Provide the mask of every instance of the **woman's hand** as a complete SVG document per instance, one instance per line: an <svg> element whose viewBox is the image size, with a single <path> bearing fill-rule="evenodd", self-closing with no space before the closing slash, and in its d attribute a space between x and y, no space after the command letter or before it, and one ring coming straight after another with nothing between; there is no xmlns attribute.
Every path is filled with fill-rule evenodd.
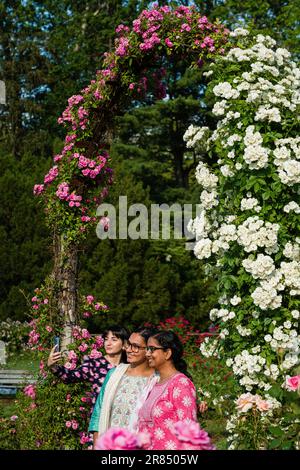
<svg viewBox="0 0 300 470"><path fill-rule="evenodd" d="M198 408L200 413L205 413L203 412L207 411L208 407L208 405L206 401L201 401L199 404Z"/></svg>
<svg viewBox="0 0 300 470"><path fill-rule="evenodd" d="M61 352L56 352L56 346L54 346L50 353L49 357L48 358L47 364L50 368L58 362L61 358L62 357Z"/></svg>

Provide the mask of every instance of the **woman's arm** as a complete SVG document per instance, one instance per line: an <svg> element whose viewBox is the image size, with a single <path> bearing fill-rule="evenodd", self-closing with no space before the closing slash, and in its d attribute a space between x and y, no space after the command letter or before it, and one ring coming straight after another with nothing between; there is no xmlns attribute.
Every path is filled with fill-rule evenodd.
<svg viewBox="0 0 300 470"><path fill-rule="evenodd" d="M98 432L94 432L93 435L93 450L95 450L95 447L97 439L99 434Z"/></svg>

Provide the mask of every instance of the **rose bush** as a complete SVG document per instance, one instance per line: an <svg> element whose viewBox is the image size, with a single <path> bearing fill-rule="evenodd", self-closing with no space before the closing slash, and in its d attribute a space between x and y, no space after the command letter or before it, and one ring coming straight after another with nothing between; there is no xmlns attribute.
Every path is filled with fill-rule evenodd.
<svg viewBox="0 0 300 470"><path fill-rule="evenodd" d="M194 250L196 257L216 264L219 269L218 286L220 294L219 305L210 311L210 319L219 326L220 341L207 337L200 348L204 356L223 355L245 391L258 394L263 402L269 404L268 410L260 410L258 406L250 408L262 428L261 433L254 438L258 425L249 426L245 415L237 412L228 423L230 448L246 448L250 441L255 448L268 447L272 437L268 429L270 423L275 423L288 412L285 406L285 399L278 387L299 362L300 338L299 334L300 252L299 224L300 162L299 110L300 106L300 71L287 50L277 47L273 39L260 35L253 38L247 30L240 28L231 33L231 48L224 57L219 56L206 73L209 82L206 96L212 115L219 120L214 131L191 125L184 136L188 147L198 151L200 157L206 154L212 163L208 164L201 159L196 171L196 179L202 187L201 199L202 215L190 222L190 230L197 236ZM240 422L246 423L242 440ZM297 446L297 439L290 445Z"/></svg>

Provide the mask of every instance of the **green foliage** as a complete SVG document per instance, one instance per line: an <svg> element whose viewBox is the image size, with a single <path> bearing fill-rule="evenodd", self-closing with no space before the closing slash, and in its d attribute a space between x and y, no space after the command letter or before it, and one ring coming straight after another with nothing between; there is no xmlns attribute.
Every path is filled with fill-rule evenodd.
<svg viewBox="0 0 300 470"><path fill-rule="evenodd" d="M0 340L4 341L6 346L6 354L10 355L18 351L21 352L25 347L28 340L28 336L30 328L29 324L26 322L23 323L19 321L13 321L9 318L6 320L0 322Z"/></svg>
<svg viewBox="0 0 300 470"><path fill-rule="evenodd" d="M2 267L0 277L0 318L4 319L8 318L21 320L25 320L25 314L28 309L28 297L36 286L40 284L42 278L49 272L51 265L49 258L50 248L50 239L43 220L43 215L32 196L32 187L36 177L40 176L48 162L40 164L29 155L25 155L17 164L11 155L7 155L1 146L0 153L0 183L1 187L0 198L0 217L1 221L0 232L0 259Z"/></svg>
<svg viewBox="0 0 300 470"><path fill-rule="evenodd" d="M79 413L79 409L83 404L81 398L84 393L87 389L87 386L82 384L73 384L71 394L70 387L64 384L59 381L55 381L51 375L37 387L35 401L23 394L18 396L18 405L16 425L16 437L19 443L20 449L61 450L67 450L72 449L77 450L82 449L79 432L83 429L86 430L88 425L88 409ZM73 423L75 428L65 426L69 422Z"/></svg>

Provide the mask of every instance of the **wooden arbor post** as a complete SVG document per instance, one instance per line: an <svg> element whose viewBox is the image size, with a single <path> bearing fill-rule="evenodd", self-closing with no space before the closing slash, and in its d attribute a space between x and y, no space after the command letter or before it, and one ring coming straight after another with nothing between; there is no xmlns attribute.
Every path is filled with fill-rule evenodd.
<svg viewBox="0 0 300 470"><path fill-rule="evenodd" d="M72 330L75 325L79 323L78 312L78 296L77 292L78 282L78 246L74 243L65 244L64 235L60 235L54 234L54 261L53 276L58 284L57 305L59 314L63 321L62 342L61 349L65 349L67 345L72 342Z"/></svg>

